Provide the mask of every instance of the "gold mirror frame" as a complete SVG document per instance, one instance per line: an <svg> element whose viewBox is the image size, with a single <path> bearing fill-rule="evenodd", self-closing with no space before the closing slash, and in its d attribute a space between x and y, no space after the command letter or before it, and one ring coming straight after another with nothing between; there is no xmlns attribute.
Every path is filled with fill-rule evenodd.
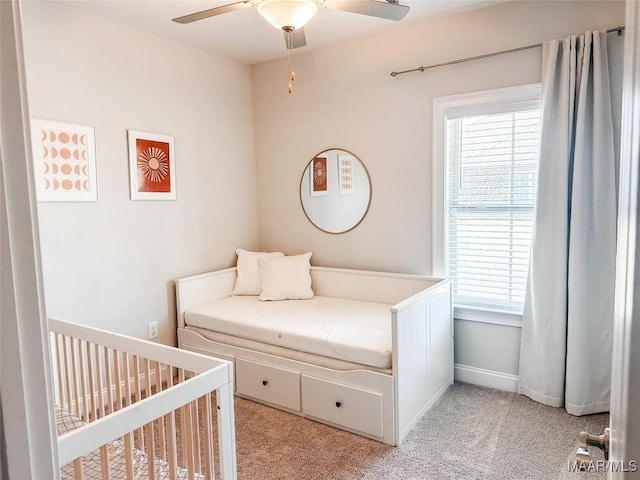
<svg viewBox="0 0 640 480"><path fill-rule="evenodd" d="M366 167L360 158L350 151L340 148L329 148L318 153L306 164L301 177L299 191L300 202L306 217L315 227L324 232L332 234L338 234L345 233L354 229L364 220L370 207L372 195L372 187L370 175ZM317 172L312 173L312 165L318 164ZM336 217L343 214L342 218Z"/></svg>

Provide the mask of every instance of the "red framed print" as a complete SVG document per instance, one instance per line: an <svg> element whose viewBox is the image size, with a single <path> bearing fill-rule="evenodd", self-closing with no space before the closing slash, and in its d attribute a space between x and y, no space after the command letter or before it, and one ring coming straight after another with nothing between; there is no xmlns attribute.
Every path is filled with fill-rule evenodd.
<svg viewBox="0 0 640 480"><path fill-rule="evenodd" d="M313 196L328 195L328 184L327 157L315 157L312 162L312 169L310 194Z"/></svg>
<svg viewBox="0 0 640 480"><path fill-rule="evenodd" d="M173 136L132 130L128 130L128 136L131 200L176 200L176 186L174 144Z"/></svg>

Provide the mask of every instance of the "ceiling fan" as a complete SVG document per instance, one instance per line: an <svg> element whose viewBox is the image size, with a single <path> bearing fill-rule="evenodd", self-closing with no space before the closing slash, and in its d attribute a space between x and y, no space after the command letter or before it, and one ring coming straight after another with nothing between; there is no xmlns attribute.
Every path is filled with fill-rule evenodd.
<svg viewBox="0 0 640 480"><path fill-rule="evenodd" d="M303 27L317 12L319 8L328 8L391 20L398 21L405 17L409 10L409 6L401 5L398 0L243 0L233 3L208 9L172 19L174 22L185 24L233 11L255 6L260 14L271 24L284 32L286 45L288 49L300 48L306 45L306 39Z"/></svg>

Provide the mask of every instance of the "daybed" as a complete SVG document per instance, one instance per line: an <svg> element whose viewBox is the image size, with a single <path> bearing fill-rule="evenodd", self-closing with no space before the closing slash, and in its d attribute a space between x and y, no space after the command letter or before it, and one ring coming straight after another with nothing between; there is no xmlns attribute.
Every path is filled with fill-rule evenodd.
<svg viewBox="0 0 640 480"><path fill-rule="evenodd" d="M55 399L56 426L58 433L57 451L62 480L100 479L104 480L121 479L236 479L235 434L233 400L233 377L231 364L225 361L85 326L49 318ZM216 454L213 429L216 422L218 449Z"/></svg>
<svg viewBox="0 0 640 480"><path fill-rule="evenodd" d="M261 302L257 296L233 295L237 272L236 267L176 279L178 341L180 348L234 361L236 394L392 445L398 445L417 422L453 381L453 331L450 281L422 276L313 266L309 269L314 293L311 299Z"/></svg>

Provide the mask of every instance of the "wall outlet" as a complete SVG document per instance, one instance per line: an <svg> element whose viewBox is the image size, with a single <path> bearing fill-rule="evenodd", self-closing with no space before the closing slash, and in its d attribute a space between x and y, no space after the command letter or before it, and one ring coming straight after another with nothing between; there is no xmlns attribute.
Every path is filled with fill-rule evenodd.
<svg viewBox="0 0 640 480"><path fill-rule="evenodd" d="M147 324L148 330L148 339L153 339L157 337L158 335L158 323L159 322L155 321L154 322L150 322Z"/></svg>

